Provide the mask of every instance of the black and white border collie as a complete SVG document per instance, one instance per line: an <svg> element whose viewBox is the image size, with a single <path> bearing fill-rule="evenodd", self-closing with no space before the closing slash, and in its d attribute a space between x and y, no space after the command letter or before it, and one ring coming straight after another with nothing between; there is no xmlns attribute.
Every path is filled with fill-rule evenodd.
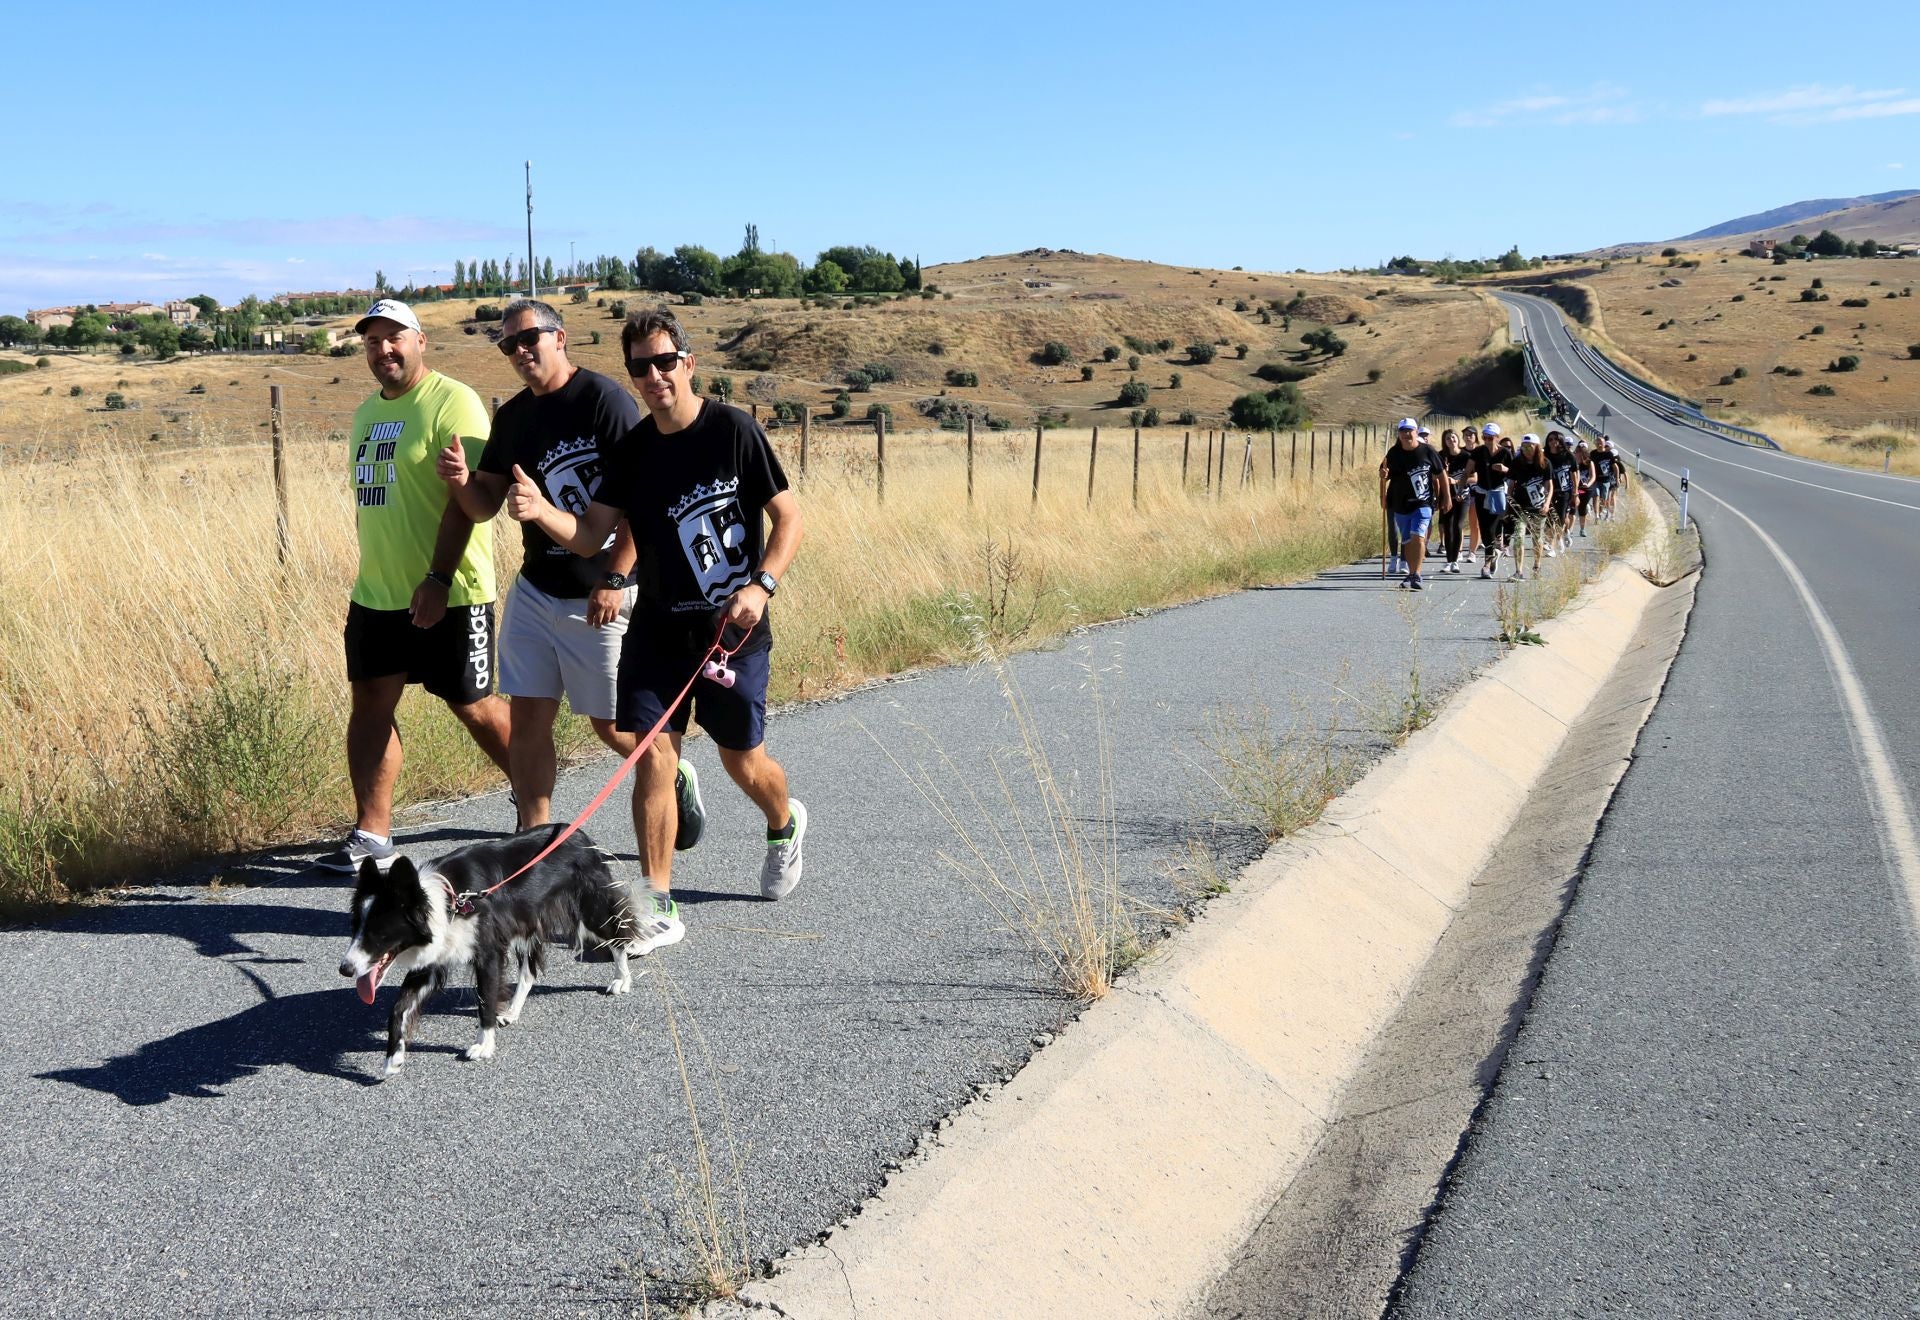
<svg viewBox="0 0 1920 1320"><path fill-rule="evenodd" d="M361 1000L371 1006L384 976L400 970L407 974L389 1017L386 1076L402 1068L422 1003L458 969L472 967L478 995L479 1035L462 1057L481 1061L494 1056L496 1027L514 1023L545 963L545 942L610 948L616 974L606 993L619 996L631 989L628 948L638 929L630 886L616 878L608 864L612 855L594 846L583 833L575 833L531 870L484 898L478 895L524 865L550 843L563 826L553 825L463 847L416 870L410 859L398 858L384 873L370 858L362 864L352 902L352 936L338 970L354 980ZM510 1002L501 1004L511 969L519 977Z"/></svg>

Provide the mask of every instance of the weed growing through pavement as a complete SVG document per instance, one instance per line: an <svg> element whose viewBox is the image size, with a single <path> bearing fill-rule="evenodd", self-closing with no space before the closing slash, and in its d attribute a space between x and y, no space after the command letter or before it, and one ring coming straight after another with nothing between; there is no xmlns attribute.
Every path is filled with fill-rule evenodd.
<svg viewBox="0 0 1920 1320"><path fill-rule="evenodd" d="M1360 751L1340 741L1342 704L1338 699L1318 715L1303 701L1296 701L1292 721L1277 731L1270 712L1263 704L1253 716L1222 710L1210 714L1202 741L1217 757L1222 768L1217 781L1230 802L1272 841L1292 834L1317 820L1325 806L1355 781L1363 764Z"/></svg>
<svg viewBox="0 0 1920 1320"><path fill-rule="evenodd" d="M664 965L652 969L678 1071L695 1156L691 1173L672 1168L677 1214L687 1233L695 1271L690 1278L676 1280L679 1299L695 1304L734 1297L753 1275L743 1172L744 1166L711 1047L689 1011L684 1014L706 1070L725 1145L727 1170L718 1169L708 1138L681 1022L683 1005Z"/></svg>
<svg viewBox="0 0 1920 1320"><path fill-rule="evenodd" d="M981 637L982 663L993 674L1012 719L1019 746L1010 757L990 757L991 789L984 796L929 732L921 728L936 765L905 764L881 741L874 741L952 832L956 847L939 855L980 896L1004 928L1018 935L1050 981L1073 998L1091 1002L1107 995L1115 979L1143 955L1140 916L1149 909L1125 896L1120 885L1110 743L1095 666L1087 665L1098 769L1094 803L1080 804L1052 765L1039 724L1008 660Z"/></svg>
<svg viewBox="0 0 1920 1320"><path fill-rule="evenodd" d="M1403 744L1411 734L1429 725L1438 714L1438 706L1424 690L1421 645L1422 608L1412 594L1403 594L1396 598L1396 607L1408 629L1409 662L1406 684L1393 703L1389 716L1383 723L1382 732L1396 745Z"/></svg>

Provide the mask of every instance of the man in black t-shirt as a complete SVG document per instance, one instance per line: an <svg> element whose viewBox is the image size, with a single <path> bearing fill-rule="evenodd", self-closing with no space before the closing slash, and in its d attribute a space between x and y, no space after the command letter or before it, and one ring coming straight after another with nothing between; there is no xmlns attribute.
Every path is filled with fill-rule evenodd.
<svg viewBox="0 0 1920 1320"><path fill-rule="evenodd" d="M511 698L510 770L521 829L548 823L558 764L553 733L562 695L608 747L625 757L637 739L616 728L616 677L620 651L632 608L633 538L623 521L592 557L583 558L556 544L535 525L522 523L523 563L503 615L499 641L499 689ZM527 387L499 408L477 469L470 471L459 447L450 445L438 458L437 471L466 516L483 524L500 511L516 464L539 482L547 499L579 513L587 509L603 480L604 456L640 419L632 397L613 380L570 363L563 318L545 302L523 299L507 304L499 346ZM697 784L690 766L682 768L680 843L689 847L701 828Z"/></svg>
<svg viewBox="0 0 1920 1320"><path fill-rule="evenodd" d="M1610 522L1614 516L1616 491L1625 479L1619 453L1613 448L1609 437L1603 434L1599 438L1591 456L1595 479L1594 493L1597 519Z"/></svg>
<svg viewBox="0 0 1920 1320"><path fill-rule="evenodd" d="M619 665L618 728L639 733L666 716L665 734L638 763L633 798L634 820L650 894L632 952L641 953L681 940L685 930L670 894L675 765L690 715L712 736L724 768L766 817L768 848L760 879L763 898L781 899L799 882L807 817L803 804L788 797L785 771L764 748L765 698L772 638L766 607L801 543L802 519L780 464L759 424L738 409L700 398L690 387L695 364L686 331L663 309L628 316L621 348L649 415L609 452L600 493L580 515L554 506L523 471L515 467L507 511L579 554L593 554L625 515L635 539L638 599ZM731 680L695 675L717 634L731 648ZM674 700L692 677L688 698Z"/></svg>
<svg viewBox="0 0 1920 1320"><path fill-rule="evenodd" d="M1445 464L1431 446L1420 441L1418 423L1409 417L1398 422L1395 444L1384 457L1379 469L1384 479L1381 499L1393 518L1407 572L1401 584L1402 589L1424 590L1421 575L1425 546L1435 507L1446 513L1452 507L1451 488Z"/></svg>

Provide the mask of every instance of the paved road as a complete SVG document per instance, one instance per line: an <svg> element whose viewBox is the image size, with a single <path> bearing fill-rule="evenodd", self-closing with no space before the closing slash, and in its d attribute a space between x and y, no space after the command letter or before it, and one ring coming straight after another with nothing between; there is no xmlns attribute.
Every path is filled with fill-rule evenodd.
<svg viewBox="0 0 1920 1320"><path fill-rule="evenodd" d="M474 1032L470 992L441 999L404 1074L377 1083L387 1001L365 1009L334 970L345 939L344 887L285 852L236 869L232 889L153 888L49 925L0 932L10 1030L0 1065L1 1314L43 1316L402 1314L533 1317L638 1313L638 1291L622 1262L689 1275L700 1215L683 1194L697 1168L661 988L670 988L728 1225L744 1206L750 1255L769 1258L851 1213L930 1126L1016 1067L1072 1010L1036 978L1027 953L937 856L955 840L881 748L928 771L956 802L977 791L986 811L961 806L977 838L1010 819L992 784L999 764L1029 814L1037 800L1002 693L989 671L930 672L775 717L773 743L813 813L807 877L791 902L758 901L755 823L702 742L692 752L707 778L711 835L676 874L690 935L651 960L629 998L599 996L608 965L559 961L489 1065L456 1058ZM1254 830L1225 823L1203 730L1221 712L1288 714L1295 699L1323 707L1335 682L1368 702L1390 699L1411 663L1406 606L1418 605L1425 683L1442 691L1494 656L1491 583L1446 577L1421 597L1398 594L1365 565L1282 590L1248 592L1094 630L1013 665L1049 759L1082 815L1095 820L1102 758L1093 701L1105 702L1116 864L1130 893L1171 902L1166 872L1199 837L1232 866L1262 849ZM403 827L404 840L428 855L505 825L508 809L497 795ZM558 810L575 811L601 783L605 762L567 779ZM618 805L591 828L609 846L632 849ZM1366 717L1348 721L1347 740L1378 749Z"/></svg>
<svg viewBox="0 0 1920 1320"><path fill-rule="evenodd" d="M1568 399L1590 416L1610 404L1614 439L1672 478L1686 467L1708 558L1687 638L1629 772L1595 840L1586 873L1523 1026L1390 1314L1401 1317L1678 1316L1879 1316L1920 1314L1920 966L1915 943L1920 866L1913 853L1910 786L1920 778L1920 626L1913 583L1920 568L1920 483L1811 464L1653 421L1571 355L1557 310L1536 299L1503 295Z"/></svg>

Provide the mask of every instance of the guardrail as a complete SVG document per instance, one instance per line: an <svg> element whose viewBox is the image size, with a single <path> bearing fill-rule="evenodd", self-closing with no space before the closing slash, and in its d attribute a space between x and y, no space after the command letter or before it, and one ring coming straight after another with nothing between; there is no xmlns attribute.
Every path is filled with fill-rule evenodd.
<svg viewBox="0 0 1920 1320"><path fill-rule="evenodd" d="M1611 359L1575 334L1563 318L1559 323L1575 354L1594 372L1604 377L1620 392L1666 420L1740 443L1779 451L1782 446L1763 433L1706 417L1693 403L1660 389L1614 363ZM1529 384L1549 398L1558 396L1553 393L1538 390L1538 382L1549 381L1531 342L1524 342Z"/></svg>

